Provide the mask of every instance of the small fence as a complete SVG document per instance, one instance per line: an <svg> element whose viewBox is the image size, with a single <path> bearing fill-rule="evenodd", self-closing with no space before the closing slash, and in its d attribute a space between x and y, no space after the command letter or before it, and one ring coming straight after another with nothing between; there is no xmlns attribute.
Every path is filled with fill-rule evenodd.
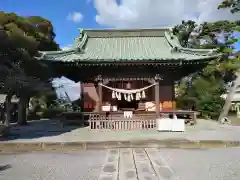
<svg viewBox="0 0 240 180"><path fill-rule="evenodd" d="M90 128L91 129L104 129L117 130L115 131L122 130L138 130L151 129L156 128L156 121L157 117L155 112L145 112L147 111L141 112L135 111L132 116L128 118L124 117L123 112L112 112L92 113L88 113L88 120ZM167 111L161 112L161 116L163 116L169 114L175 114L180 117L185 119L185 123L188 123L192 125L196 124L196 112L192 111L188 111L186 110L184 111Z"/></svg>
<svg viewBox="0 0 240 180"><path fill-rule="evenodd" d="M147 114L146 113L142 114L135 114L130 118L125 118L123 114L124 113L116 113L110 112L112 113L90 113L89 116L89 123L90 129L102 129L121 130L131 130L148 129L155 128L156 126L156 117L155 113Z"/></svg>

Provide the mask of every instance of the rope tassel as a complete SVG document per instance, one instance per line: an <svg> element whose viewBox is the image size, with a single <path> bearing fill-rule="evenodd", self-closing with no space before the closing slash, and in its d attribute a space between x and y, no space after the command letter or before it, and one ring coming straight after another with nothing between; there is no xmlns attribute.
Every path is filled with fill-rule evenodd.
<svg viewBox="0 0 240 180"><path fill-rule="evenodd" d="M130 94L131 100L134 100L133 94Z"/></svg>
<svg viewBox="0 0 240 180"><path fill-rule="evenodd" d="M117 99L120 100L121 100L121 94L117 92L115 94Z"/></svg>
<svg viewBox="0 0 240 180"><path fill-rule="evenodd" d="M142 98L146 98L145 91L142 91Z"/></svg>
<svg viewBox="0 0 240 180"><path fill-rule="evenodd" d="M131 102L131 96L132 95L128 94L127 99L128 102Z"/></svg>
<svg viewBox="0 0 240 180"><path fill-rule="evenodd" d="M116 97L115 91L112 91L112 98L115 99Z"/></svg>
<svg viewBox="0 0 240 180"><path fill-rule="evenodd" d="M127 96L128 95L124 94L124 100L128 101L127 100Z"/></svg>
<svg viewBox="0 0 240 180"><path fill-rule="evenodd" d="M118 100L121 100L122 94L120 92L118 95Z"/></svg>
<svg viewBox="0 0 240 180"><path fill-rule="evenodd" d="M139 101L140 99L140 93L136 93L136 100Z"/></svg>

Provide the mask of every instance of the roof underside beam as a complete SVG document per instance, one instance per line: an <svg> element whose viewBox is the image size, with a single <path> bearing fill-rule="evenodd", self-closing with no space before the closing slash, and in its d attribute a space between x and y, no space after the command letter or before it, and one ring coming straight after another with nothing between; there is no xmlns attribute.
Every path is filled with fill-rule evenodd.
<svg viewBox="0 0 240 180"><path fill-rule="evenodd" d="M109 61L104 61L106 62L100 61L101 62L96 61L84 62L71 62L53 61L48 61L46 60L43 62L53 64L60 64L72 67L81 67L100 66L106 67L123 66L178 66L187 65L206 64L213 59L203 59L205 60L199 59L201 60L168 60L150 61Z"/></svg>

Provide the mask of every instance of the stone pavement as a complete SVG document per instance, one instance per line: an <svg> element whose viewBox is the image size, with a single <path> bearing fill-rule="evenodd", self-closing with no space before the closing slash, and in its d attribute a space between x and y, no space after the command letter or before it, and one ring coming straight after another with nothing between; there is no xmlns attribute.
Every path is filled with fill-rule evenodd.
<svg viewBox="0 0 240 180"><path fill-rule="evenodd" d="M158 149L116 149L114 150L109 150L103 167L101 171L99 180L115 180L119 179L123 180L127 179L132 180L151 180L166 179L177 180L176 176L172 169L168 166L166 161L160 156L158 156Z"/></svg>
<svg viewBox="0 0 240 180"><path fill-rule="evenodd" d="M7 138L0 139L0 151L6 151L2 149L15 149L22 145L20 152L23 151L24 146L29 152L31 149L30 145L33 146L33 151L38 151L45 148L49 145L53 146L49 149L57 149L61 148L66 150L66 145L78 150L86 149L93 146L94 143L100 145L104 148L131 147L173 147L173 146L177 147L184 143L188 145L192 141L195 148L199 148L199 142L205 142L204 146L216 143L214 147L225 147L240 146L240 126L222 125L210 120L198 120L197 126L187 126L186 131L184 132L159 132L155 129L147 130L122 131L100 130L90 130L88 127L82 128L70 126L62 127L58 121L50 120L44 120L40 121L34 121L30 123L30 125L22 127L14 126L12 129L11 135ZM62 148L64 144L65 148Z"/></svg>
<svg viewBox="0 0 240 180"><path fill-rule="evenodd" d="M125 149L115 149L92 151L88 151L73 153L42 153L0 154L0 180L42 180L40 179L63 180L67 179L76 180L193 180L240 180L240 159L239 148L212 149L196 150L167 149L145 148L127 148Z"/></svg>
<svg viewBox="0 0 240 180"><path fill-rule="evenodd" d="M11 131L11 136L6 139L0 139L1 142L62 142L88 142L105 141L146 140L157 140L174 139L199 140L211 140L240 141L240 126L222 125L216 122L208 120L199 119L196 126L187 126L185 132L159 132L155 129L147 130L137 130L123 131L101 130L90 130L88 127L82 128L71 126L62 127L58 121L54 120L49 120L35 121L31 122L28 126L18 127L20 126L14 126Z"/></svg>

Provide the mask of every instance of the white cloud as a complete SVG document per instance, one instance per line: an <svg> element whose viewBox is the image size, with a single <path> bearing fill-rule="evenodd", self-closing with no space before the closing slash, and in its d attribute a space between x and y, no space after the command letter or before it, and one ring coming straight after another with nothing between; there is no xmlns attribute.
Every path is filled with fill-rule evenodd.
<svg viewBox="0 0 240 180"><path fill-rule="evenodd" d="M76 23L78 23L82 21L83 19L83 15L79 12L72 12L68 14L67 19L72 21Z"/></svg>
<svg viewBox="0 0 240 180"><path fill-rule="evenodd" d="M175 25L181 23L182 20L191 19L196 21L199 23L207 21L226 20L235 20L239 19L240 15L238 14L233 15L226 9L217 10L217 6L223 0L120 0L120 3L117 3L117 0L94 0L95 7L97 11L96 22L102 25L106 25L112 27L124 28L133 27L167 27Z"/></svg>
<svg viewBox="0 0 240 180"><path fill-rule="evenodd" d="M60 48L63 50L68 50L72 48L72 45L67 45Z"/></svg>

